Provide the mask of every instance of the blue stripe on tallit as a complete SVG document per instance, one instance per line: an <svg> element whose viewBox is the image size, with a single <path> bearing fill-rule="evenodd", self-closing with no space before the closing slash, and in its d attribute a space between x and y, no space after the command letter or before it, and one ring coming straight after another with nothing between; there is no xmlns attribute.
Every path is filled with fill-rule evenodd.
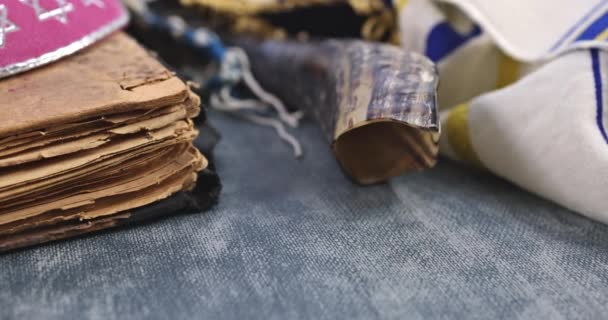
<svg viewBox="0 0 608 320"><path fill-rule="evenodd" d="M559 48L572 34L592 16L595 12L608 3L608 0L603 0L598 3L588 12L572 26L568 29L566 33L553 45L549 51L552 52Z"/></svg>
<svg viewBox="0 0 608 320"><path fill-rule="evenodd" d="M576 40L576 41L587 40L592 40L596 38L599 34L608 29L608 12L607 12L594 22L582 32Z"/></svg>
<svg viewBox="0 0 608 320"><path fill-rule="evenodd" d="M599 57L598 49L590 49L591 55L593 75L595 87L596 107L596 122L599 129L606 143L608 143L608 135L605 129L603 119L603 94L602 96L603 87L601 73L601 69Z"/></svg>
<svg viewBox="0 0 608 320"><path fill-rule="evenodd" d="M433 62L437 62L451 53L471 39L481 34L481 30L479 26L475 25L469 33L463 35L457 31L447 22L443 22L434 26L427 37L427 46L425 51L425 55L430 58Z"/></svg>

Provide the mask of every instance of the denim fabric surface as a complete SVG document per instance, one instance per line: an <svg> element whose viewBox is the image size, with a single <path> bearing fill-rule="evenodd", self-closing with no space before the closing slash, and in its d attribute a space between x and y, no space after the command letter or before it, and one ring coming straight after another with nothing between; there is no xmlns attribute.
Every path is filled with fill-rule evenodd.
<svg viewBox="0 0 608 320"><path fill-rule="evenodd" d="M277 139L273 131L212 113L211 121L224 135L216 151L217 165L224 187L219 206L207 213L177 216L153 223L0 255L0 319L191 319L195 318L226 319L493 319L497 318L548 319L598 319L608 314L608 227L577 215L523 191L488 174L470 170L444 160L433 170L402 177L382 186L357 187L342 175L318 127L307 122L296 134L302 141L307 155L302 161L294 160L290 149Z"/></svg>

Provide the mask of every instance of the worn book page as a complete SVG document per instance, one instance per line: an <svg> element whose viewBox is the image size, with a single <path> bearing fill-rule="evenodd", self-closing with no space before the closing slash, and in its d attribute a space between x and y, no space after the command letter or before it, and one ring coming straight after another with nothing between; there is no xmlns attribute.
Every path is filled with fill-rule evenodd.
<svg viewBox="0 0 608 320"><path fill-rule="evenodd" d="M139 220L147 213L158 215L158 209L139 210L178 193L192 190L200 172L208 167L207 159L192 145L199 132L191 121L201 113L199 97L134 41L124 34L118 33L86 50L53 64L0 81L0 251L80 234L121 224L130 219L130 210L136 210Z"/></svg>
<svg viewBox="0 0 608 320"><path fill-rule="evenodd" d="M117 33L106 40L61 61L23 74L0 81L0 138L39 128L49 127L54 124L71 122L93 116L127 111L137 109L148 109L180 103L188 98L187 86L134 41L123 33Z"/></svg>

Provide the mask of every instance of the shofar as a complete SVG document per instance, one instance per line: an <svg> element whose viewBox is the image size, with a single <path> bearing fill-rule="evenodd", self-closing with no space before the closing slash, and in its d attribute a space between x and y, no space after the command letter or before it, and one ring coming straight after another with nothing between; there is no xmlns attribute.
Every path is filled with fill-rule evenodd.
<svg viewBox="0 0 608 320"><path fill-rule="evenodd" d="M394 46L355 40L328 40L317 42L275 41L271 40L262 41L241 38L234 41L245 50L250 58L253 72L262 85L283 100L287 105L301 109L314 117L321 126L342 168L360 184L370 184L380 182L409 171L430 168L436 163L440 130L436 108L437 71L433 63L421 55L404 51Z"/></svg>

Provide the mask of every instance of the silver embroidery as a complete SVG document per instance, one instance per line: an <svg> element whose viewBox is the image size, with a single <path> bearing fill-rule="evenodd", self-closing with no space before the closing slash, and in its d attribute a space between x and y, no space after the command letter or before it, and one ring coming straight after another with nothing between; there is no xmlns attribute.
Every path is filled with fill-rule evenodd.
<svg viewBox="0 0 608 320"><path fill-rule="evenodd" d="M94 5L100 8L104 8L105 6L104 2L101 0L82 0L82 3L83 5L88 7L89 6Z"/></svg>
<svg viewBox="0 0 608 320"><path fill-rule="evenodd" d="M67 14L75 9L73 5L65 0L55 0L57 7L53 9L47 9L43 8L40 4L40 0L20 0L20 2L33 8L37 17L39 21L44 21L52 18L64 24L68 24Z"/></svg>
<svg viewBox="0 0 608 320"><path fill-rule="evenodd" d="M90 45L120 28L126 25L129 19L128 13L124 12L120 17L109 24L105 25L84 37L54 51L49 52L37 57L26 60L21 62L6 66L0 67L0 79L21 72L46 64L73 53L85 47Z"/></svg>
<svg viewBox="0 0 608 320"><path fill-rule="evenodd" d="M4 46L6 42L5 38L7 34L19 30L19 29L16 24L15 24L9 20L8 19L8 10L5 5L1 4L0 5L0 48L1 50Z"/></svg>

